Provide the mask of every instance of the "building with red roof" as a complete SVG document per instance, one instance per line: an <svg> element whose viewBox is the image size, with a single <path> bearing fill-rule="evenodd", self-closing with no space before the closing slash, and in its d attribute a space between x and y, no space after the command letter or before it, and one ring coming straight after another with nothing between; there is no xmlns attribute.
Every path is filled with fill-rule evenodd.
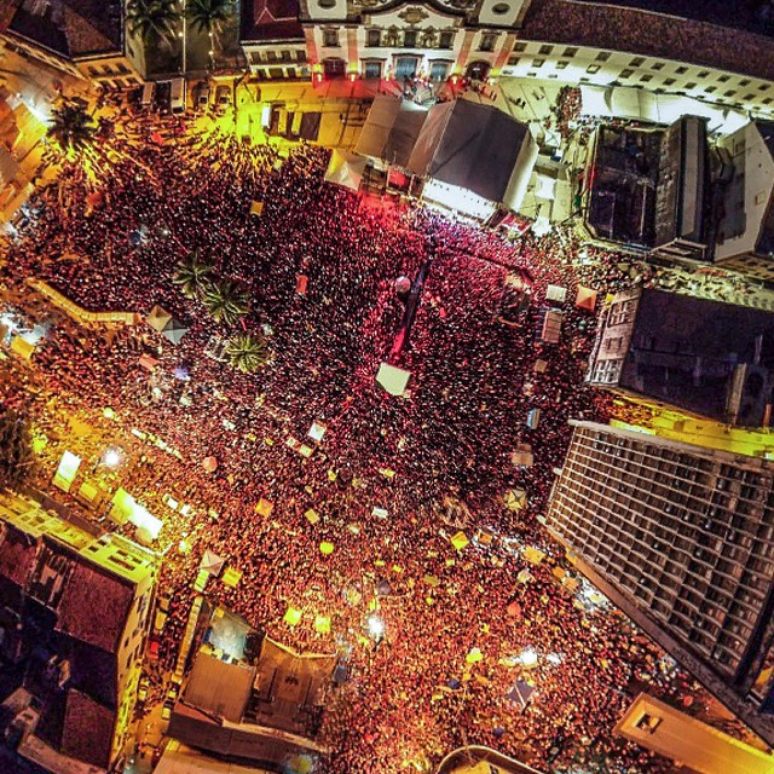
<svg viewBox="0 0 774 774"><path fill-rule="evenodd" d="M38 504L15 496L1 495L0 502L0 657L20 678L11 689L23 688L36 708L35 738L58 755L104 769L111 767L121 751L133 710L158 568L155 554L118 535L94 533L42 510Z"/></svg>

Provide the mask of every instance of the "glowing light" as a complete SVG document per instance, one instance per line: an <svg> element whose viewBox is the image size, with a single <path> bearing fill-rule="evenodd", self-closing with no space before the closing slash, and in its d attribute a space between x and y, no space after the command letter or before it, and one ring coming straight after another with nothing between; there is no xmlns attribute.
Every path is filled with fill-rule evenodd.
<svg viewBox="0 0 774 774"><path fill-rule="evenodd" d="M521 664L526 667L532 667L536 665L538 660L538 655L532 648L528 648L521 652L520 658Z"/></svg>
<svg viewBox="0 0 774 774"><path fill-rule="evenodd" d="M122 462L122 457L119 451L115 449L109 449L105 454L103 460L104 464L109 467L113 468L118 466Z"/></svg>
<svg viewBox="0 0 774 774"><path fill-rule="evenodd" d="M374 638L378 639L382 637L385 631L384 622L376 616L372 615L367 619L367 623L369 632Z"/></svg>

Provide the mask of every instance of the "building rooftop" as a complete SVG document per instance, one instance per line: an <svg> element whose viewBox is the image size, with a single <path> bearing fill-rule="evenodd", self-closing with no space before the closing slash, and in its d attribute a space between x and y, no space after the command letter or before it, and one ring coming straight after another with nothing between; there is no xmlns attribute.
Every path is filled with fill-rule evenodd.
<svg viewBox="0 0 774 774"><path fill-rule="evenodd" d="M762 368L771 370L774 365L774 315L754 309L655 290L649 289L643 291L637 311L630 347L620 375L618 386L714 419L724 419L727 411L727 399L736 367L743 363L752 363L758 354Z"/></svg>
<svg viewBox="0 0 774 774"><path fill-rule="evenodd" d="M582 45L615 51L622 51L671 60L676 59L774 81L774 39L754 32L721 26L710 21L693 18L680 20L636 7L624 7L601 2L576 2L572 0L542 0L531 4L524 21L523 34L524 39L578 46ZM725 4L729 10L726 16L736 14L738 4ZM653 3L643 0L641 5L652 9ZM685 2L686 7L704 4ZM718 6L722 0L718 0L711 5Z"/></svg>
<svg viewBox="0 0 774 774"><path fill-rule="evenodd" d="M303 39L304 35L302 26L298 19L300 9L298 0L242 0L241 37L242 41L257 41Z"/></svg>
<svg viewBox="0 0 774 774"><path fill-rule="evenodd" d="M767 212L762 221L755 248L755 252L760 255L774 255L774 188L770 194ZM759 121L755 123L761 135L770 154L774 159L774 123L770 122Z"/></svg>
<svg viewBox="0 0 774 774"><path fill-rule="evenodd" d="M15 13L7 12L5 18L8 31L68 58L74 58L121 51L123 46L122 9L121 0L15 0Z"/></svg>

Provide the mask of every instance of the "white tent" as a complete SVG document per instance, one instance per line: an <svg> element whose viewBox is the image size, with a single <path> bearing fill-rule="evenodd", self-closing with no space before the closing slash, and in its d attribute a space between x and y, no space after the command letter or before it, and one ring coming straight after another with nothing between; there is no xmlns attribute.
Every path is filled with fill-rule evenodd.
<svg viewBox="0 0 774 774"><path fill-rule="evenodd" d="M387 363L382 363L376 378L377 383L381 385L389 394L396 396L402 396L406 389L411 373L411 372L391 365Z"/></svg>
<svg viewBox="0 0 774 774"><path fill-rule="evenodd" d="M207 571L211 575L217 577L225 564L225 559L224 559L209 549L206 549L200 563L199 569Z"/></svg>
<svg viewBox="0 0 774 774"><path fill-rule="evenodd" d="M339 185L358 192L367 160L362 157L343 150L335 149L332 154L325 176L325 181Z"/></svg>

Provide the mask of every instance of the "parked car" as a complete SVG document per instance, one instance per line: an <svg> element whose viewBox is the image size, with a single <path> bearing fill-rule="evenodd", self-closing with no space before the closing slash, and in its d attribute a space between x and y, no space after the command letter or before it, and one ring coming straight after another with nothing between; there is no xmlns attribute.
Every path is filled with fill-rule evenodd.
<svg viewBox="0 0 774 774"><path fill-rule="evenodd" d="M150 687L149 681L147 677L144 677L140 680L138 689L137 698L139 702L143 703L147 700L148 694Z"/></svg>
<svg viewBox="0 0 774 774"><path fill-rule="evenodd" d="M197 90L195 100L197 108L201 108L203 109L207 107L209 103L211 91L209 82L204 81L200 84Z"/></svg>

